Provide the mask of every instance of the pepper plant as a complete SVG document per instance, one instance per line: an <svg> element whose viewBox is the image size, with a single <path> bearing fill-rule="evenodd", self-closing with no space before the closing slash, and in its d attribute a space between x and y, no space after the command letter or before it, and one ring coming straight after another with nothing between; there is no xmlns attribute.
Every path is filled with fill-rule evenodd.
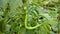
<svg viewBox="0 0 60 34"><path fill-rule="evenodd" d="M59 24L60 19L59 14L60 14L59 10L60 12L59 8L60 10L60 0L0 0L0 34L60 34L60 26L59 28L60 24L59 26L60 22ZM58 18L58 19L57 20L57 18Z"/></svg>

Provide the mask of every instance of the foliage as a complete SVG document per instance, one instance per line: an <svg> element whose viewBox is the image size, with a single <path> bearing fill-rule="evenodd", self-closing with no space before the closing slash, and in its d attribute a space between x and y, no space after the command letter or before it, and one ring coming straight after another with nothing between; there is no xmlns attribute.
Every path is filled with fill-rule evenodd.
<svg viewBox="0 0 60 34"><path fill-rule="evenodd" d="M60 7L59 3L60 5L60 0L0 0L0 34L59 34L60 32L60 26L59 28L59 32L58 29L58 25L59 27L58 21L59 23L59 18L58 14L60 14L59 12L60 10L59 11ZM58 16L58 20L57 18Z"/></svg>

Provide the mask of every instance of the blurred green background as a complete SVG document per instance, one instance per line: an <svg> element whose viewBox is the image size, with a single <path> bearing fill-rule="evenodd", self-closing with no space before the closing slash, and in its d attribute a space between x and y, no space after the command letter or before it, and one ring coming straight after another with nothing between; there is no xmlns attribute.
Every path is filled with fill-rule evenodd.
<svg viewBox="0 0 60 34"><path fill-rule="evenodd" d="M0 0L0 34L60 34L60 0Z"/></svg>

